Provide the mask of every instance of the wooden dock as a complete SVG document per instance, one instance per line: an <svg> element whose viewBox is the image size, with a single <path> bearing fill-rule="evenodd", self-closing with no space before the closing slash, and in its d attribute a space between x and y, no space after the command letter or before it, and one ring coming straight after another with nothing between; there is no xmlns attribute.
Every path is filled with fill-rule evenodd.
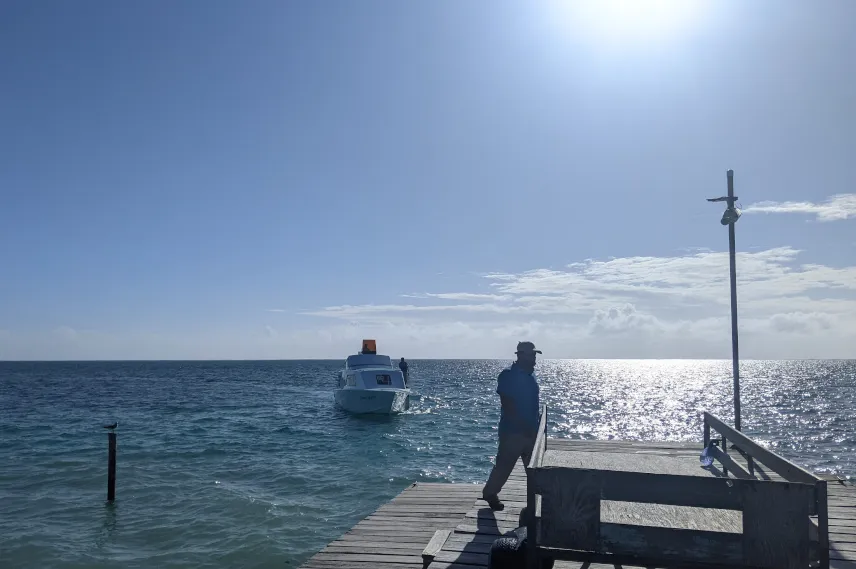
<svg viewBox="0 0 856 569"><path fill-rule="evenodd" d="M481 486L472 484L416 484L406 489L315 555L301 566L305 569L423 569L476 569L486 567L490 545L500 534L517 527L520 510L526 505L526 474L519 462L499 497L506 504L503 512L492 512L481 498ZM829 556L831 569L856 569L856 486L846 485L836 479L828 478ZM699 468L698 458L702 448L701 442L691 443L622 441L586 441L549 438L549 448L574 452L617 453L624 455L629 464L661 455L685 460L688 467ZM611 569L619 566L557 561L554 567L566 569ZM433 558L423 559L423 552L437 531L444 532L438 535L440 547ZM739 463L742 458L734 452L732 459Z"/></svg>

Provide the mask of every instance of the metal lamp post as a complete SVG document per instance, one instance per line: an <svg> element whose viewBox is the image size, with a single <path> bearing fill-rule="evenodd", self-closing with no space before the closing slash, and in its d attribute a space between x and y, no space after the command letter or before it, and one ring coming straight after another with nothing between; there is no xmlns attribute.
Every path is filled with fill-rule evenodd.
<svg viewBox="0 0 856 569"><path fill-rule="evenodd" d="M741 416L739 382L738 330L737 325L736 263L735 242L735 225L741 214L740 210L733 206L738 197L734 196L733 183L733 170L727 170L727 179L728 195L723 197L708 199L709 202L727 202L727 207L721 219L721 224L729 227L730 276L731 304L732 343L733 363L734 400L735 429L741 431Z"/></svg>

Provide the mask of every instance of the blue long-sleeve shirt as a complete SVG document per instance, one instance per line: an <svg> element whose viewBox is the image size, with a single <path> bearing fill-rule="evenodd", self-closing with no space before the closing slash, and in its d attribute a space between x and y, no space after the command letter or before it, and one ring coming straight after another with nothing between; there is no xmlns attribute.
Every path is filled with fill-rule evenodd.
<svg viewBox="0 0 856 569"><path fill-rule="evenodd" d="M540 390L534 374L530 373L513 364L500 373L497 383L497 393L512 400L516 411L516 417L512 416L503 406L499 426L499 434L530 434L538 431L540 415Z"/></svg>

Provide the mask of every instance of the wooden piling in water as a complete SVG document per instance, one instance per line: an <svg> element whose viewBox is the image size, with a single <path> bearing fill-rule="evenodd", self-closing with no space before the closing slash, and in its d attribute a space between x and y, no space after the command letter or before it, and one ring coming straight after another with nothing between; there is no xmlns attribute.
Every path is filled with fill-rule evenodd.
<svg viewBox="0 0 856 569"><path fill-rule="evenodd" d="M116 459L117 435L112 429L108 434L108 475L107 500L110 502L115 501L116 464Z"/></svg>

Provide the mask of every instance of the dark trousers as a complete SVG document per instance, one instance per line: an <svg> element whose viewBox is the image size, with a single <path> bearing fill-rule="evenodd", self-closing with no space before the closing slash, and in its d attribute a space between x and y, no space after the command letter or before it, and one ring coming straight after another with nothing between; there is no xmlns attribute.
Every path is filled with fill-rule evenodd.
<svg viewBox="0 0 856 569"><path fill-rule="evenodd" d="M483 490L483 498L489 498L498 495L511 473L518 459L522 458L524 466L528 465L536 438L520 434L500 434L496 461Z"/></svg>

